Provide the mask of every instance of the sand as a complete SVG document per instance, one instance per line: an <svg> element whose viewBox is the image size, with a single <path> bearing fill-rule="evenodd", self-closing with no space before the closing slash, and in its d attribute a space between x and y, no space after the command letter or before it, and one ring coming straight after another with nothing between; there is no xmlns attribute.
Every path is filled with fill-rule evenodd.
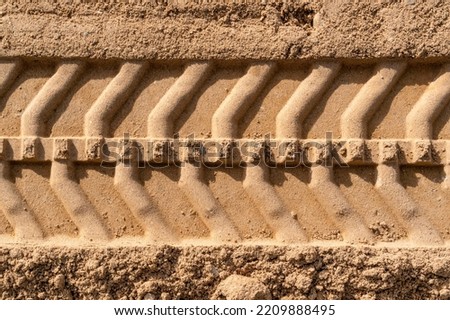
<svg viewBox="0 0 450 320"><path fill-rule="evenodd" d="M0 8L0 298L4 299L448 299L450 222L448 218L450 178L450 33L449 4L445 1L407 1L349 2L328 1L280 3L156 3L148 2L99 3L6 1Z"/></svg>

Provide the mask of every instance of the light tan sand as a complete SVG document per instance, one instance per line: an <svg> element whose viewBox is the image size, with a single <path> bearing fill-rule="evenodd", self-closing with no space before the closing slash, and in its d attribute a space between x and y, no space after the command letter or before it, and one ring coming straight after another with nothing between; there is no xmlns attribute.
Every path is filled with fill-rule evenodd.
<svg viewBox="0 0 450 320"><path fill-rule="evenodd" d="M385 2L381 4L317 2L309 4L168 4L26 4L10 1L0 7L0 279L0 298L179 299L339 299L450 298L448 257L450 193L450 40L449 4L445 2ZM278 148L283 141L288 150Z"/></svg>

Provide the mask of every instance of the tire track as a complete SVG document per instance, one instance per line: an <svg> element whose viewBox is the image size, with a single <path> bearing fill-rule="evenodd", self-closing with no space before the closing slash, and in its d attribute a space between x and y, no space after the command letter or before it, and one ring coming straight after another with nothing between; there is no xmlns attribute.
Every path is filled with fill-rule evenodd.
<svg viewBox="0 0 450 320"><path fill-rule="evenodd" d="M201 92L207 80L219 70L226 70L229 62L193 61L184 63L184 71L156 104L142 111L142 124L147 127L147 138L124 140L118 137L110 137L111 122L121 109L134 107L129 99L154 64L149 61L124 61L113 78L84 115L84 137L46 137L47 122L63 100L74 88L85 71L99 62L92 61L70 60L55 63L55 71L20 115L20 136L3 136L0 155L2 197L0 209L13 228L16 240L44 240L48 238L26 202L27 195L18 191L9 170L10 163L35 166L52 162L48 183L78 229L80 238L98 243L108 243L120 237L105 222L98 204L87 198L91 191L82 189L75 171L81 163L101 164L107 158L103 144L113 142L120 146L118 153L112 153L106 163L111 166L111 187L130 210L127 214L138 222L146 235L138 235L144 242L177 243L185 240L171 221L187 213L170 203L170 197L179 197L180 192L185 195L192 214L197 214L210 232L209 243L224 242L259 241L258 237L243 240L242 233L246 227L234 223L230 214L218 199L222 194L213 191L204 177L206 169L234 170L239 166L243 171L242 177L229 178L227 187L242 189L259 213L261 221L271 229L274 242L305 243L313 241L308 225L300 224L302 212L317 210L313 206L304 208L300 194L297 204L286 203L286 194L281 199L270 173L288 165L309 167L311 180L304 183L347 243L374 243L375 236L362 216L346 197L334 179L334 169L342 160L351 165L377 167L372 186L390 208L390 213L405 229L410 242L416 245L443 245L446 239L421 211L421 199L416 204L400 180L401 166L429 166L434 170L443 169L441 187L450 189L450 141L433 139L433 124L450 101L450 63L440 63L440 72L412 107L404 121L406 128L405 136L387 140L368 139L368 124L388 95L395 94L399 81L411 65L404 60L376 62L362 66L372 69L372 75L337 117L322 122L340 120L340 137L329 141L304 139L302 130L305 121L319 103L327 105L326 96L335 86L345 61L317 61L301 65L310 71L280 110L272 110L268 102L265 113L274 123L276 142L288 141L290 146L280 153L262 137L265 132L258 133L254 139L242 139L240 127L244 118L251 123L255 111L250 111L255 101L270 92L276 75L290 67L282 62L241 62L229 65L246 71L241 78L233 76L236 82L223 99L211 98L211 132L198 138L196 131L186 140L177 137L174 126L189 104L194 103L193 115L197 112L193 98ZM159 165L163 171L165 166L176 167L177 176L170 176L176 186L169 194L160 194L157 188L148 192L141 179L144 160ZM24 62L20 59L0 60L0 96L7 96L22 73L35 62ZM244 152L236 148L246 142L253 148ZM212 145L218 153L210 157ZM167 203L163 210L155 203ZM310 143L323 147L307 147ZM350 87L354 83L339 83ZM169 197L162 202L160 197Z"/></svg>

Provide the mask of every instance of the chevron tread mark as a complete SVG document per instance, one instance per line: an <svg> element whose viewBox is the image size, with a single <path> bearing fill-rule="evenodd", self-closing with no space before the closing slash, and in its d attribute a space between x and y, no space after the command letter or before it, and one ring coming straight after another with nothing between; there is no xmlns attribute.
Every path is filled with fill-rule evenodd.
<svg viewBox="0 0 450 320"><path fill-rule="evenodd" d="M156 61L32 60L11 58L0 60L0 242L45 244L66 241L81 245L173 243L202 244L231 243L331 243L336 244L446 246L450 238L450 225L448 220L450 177L450 63L407 60L274 62L270 61Z"/></svg>

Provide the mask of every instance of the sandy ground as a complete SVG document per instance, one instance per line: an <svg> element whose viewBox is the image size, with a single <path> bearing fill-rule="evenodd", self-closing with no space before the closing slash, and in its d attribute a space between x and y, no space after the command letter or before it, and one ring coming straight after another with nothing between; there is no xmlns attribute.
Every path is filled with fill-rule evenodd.
<svg viewBox="0 0 450 320"><path fill-rule="evenodd" d="M67 299L185 299L230 298L317 299L446 299L450 297L449 281L450 273L449 252L445 249L421 249L417 248L385 249L342 247L317 248L312 247L242 246L205 247L201 246L193 247L150 246L146 248L139 247L98 249L92 248L3 248L0 252L2 280L1 287L2 299L48 298ZM232 279L240 275L238 283Z"/></svg>
<svg viewBox="0 0 450 320"><path fill-rule="evenodd" d="M212 4L173 3L164 5L116 3L22 3L10 0L0 6L0 296L5 299L446 299L450 298L449 220L450 160L450 9L448 1L407 1L371 3L327 2Z"/></svg>
<svg viewBox="0 0 450 320"><path fill-rule="evenodd" d="M246 4L195 4L191 2L184 4L154 5L150 0L143 5L120 3L96 2L85 4L66 2L54 4L43 2L31 4L9 1L0 8L1 34L0 54L10 56L23 55L53 57L75 57L139 59L287 59L329 57L358 58L381 57L404 57L419 58L448 56L450 52L448 36L449 24L448 14L450 3L442 0L423 1L415 0L361 2L356 4L350 1L294 1L288 6L276 1L264 5L262 1Z"/></svg>

